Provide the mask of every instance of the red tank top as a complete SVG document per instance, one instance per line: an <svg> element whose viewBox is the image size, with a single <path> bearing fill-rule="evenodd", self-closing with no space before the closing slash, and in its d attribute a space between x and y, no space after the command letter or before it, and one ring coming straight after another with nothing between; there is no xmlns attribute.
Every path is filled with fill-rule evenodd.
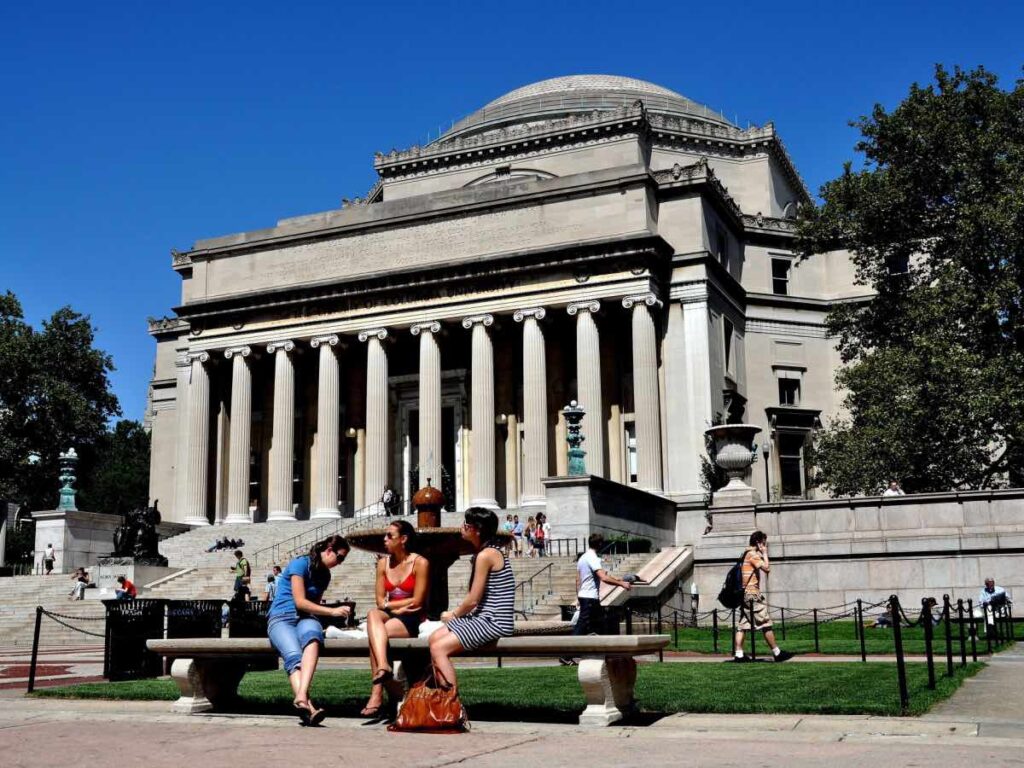
<svg viewBox="0 0 1024 768"><path fill-rule="evenodd" d="M416 582L415 574L415 570L411 571L409 575L398 585L393 584L387 576L387 570L385 567L384 580L384 587L389 599L394 600L411 598L413 596Z"/></svg>

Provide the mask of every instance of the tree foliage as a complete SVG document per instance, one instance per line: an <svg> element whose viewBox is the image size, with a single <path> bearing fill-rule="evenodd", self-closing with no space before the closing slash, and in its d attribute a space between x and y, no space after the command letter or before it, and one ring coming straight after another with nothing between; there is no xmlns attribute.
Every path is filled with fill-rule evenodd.
<svg viewBox="0 0 1024 768"><path fill-rule="evenodd" d="M10 291L0 296L0 465L0 498L27 504L34 509L55 508L57 500L60 453L73 445L81 456L78 475L87 483L97 462L97 446L106 434L108 419L121 413L118 401L111 391L108 376L114 367L110 356L93 347L94 331L89 319L66 307L58 310L36 330L25 321L21 304Z"/></svg>
<svg viewBox="0 0 1024 768"><path fill-rule="evenodd" d="M949 72L938 66L932 85L913 85L904 101L891 111L879 106L855 123L863 137L855 147L866 158L860 171L847 164L841 176L822 187L823 205L803 211L798 226L798 249L803 257L841 247L850 249L858 283L874 291L871 300L841 303L826 320L845 364L836 382L846 392L845 414L822 431L815 446L821 482L836 494L877 493L889 477L898 477L909 492L996 487L1024 477L1024 80L1007 92L985 69Z"/></svg>

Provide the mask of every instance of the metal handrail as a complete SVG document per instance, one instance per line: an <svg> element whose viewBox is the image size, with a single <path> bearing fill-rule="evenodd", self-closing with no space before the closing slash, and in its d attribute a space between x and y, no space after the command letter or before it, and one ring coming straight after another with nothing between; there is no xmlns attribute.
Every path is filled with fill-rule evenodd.
<svg viewBox="0 0 1024 768"><path fill-rule="evenodd" d="M626 556L630 555L630 542L632 538L644 539L653 543L650 537L643 536L634 531L597 524L592 527L597 528L616 533L620 533L625 535L624 542L626 549ZM598 554L599 556L607 553L614 546L620 543L616 541L608 541Z"/></svg>
<svg viewBox="0 0 1024 768"><path fill-rule="evenodd" d="M408 505L403 502L401 515L385 511L360 517L360 512L378 506L381 502L375 502L356 511L353 518L338 518L330 520L310 531L306 531L256 551L252 556L252 565L259 565L261 556L268 552L271 553L271 562L276 562L280 559L282 552L289 557L298 551L306 549L313 544L335 533L342 534L366 527L373 527L378 523L390 517L400 517L407 514Z"/></svg>
<svg viewBox="0 0 1024 768"><path fill-rule="evenodd" d="M516 584L515 589L518 599L520 590L522 593L520 607L521 612L525 614L533 609L540 601L535 598L533 582L542 574L547 573L548 585L547 595L553 594L553 589L552 570L555 563L549 563L535 572L530 577ZM529 592L529 603L527 600L527 592Z"/></svg>

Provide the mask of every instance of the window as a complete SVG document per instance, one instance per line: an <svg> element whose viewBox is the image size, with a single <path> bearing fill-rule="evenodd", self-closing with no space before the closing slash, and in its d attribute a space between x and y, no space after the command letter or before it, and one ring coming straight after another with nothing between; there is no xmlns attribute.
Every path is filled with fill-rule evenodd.
<svg viewBox="0 0 1024 768"><path fill-rule="evenodd" d="M730 263L729 244L727 235L725 229L720 225L716 225L715 234L715 240L716 256L723 267L729 271Z"/></svg>
<svg viewBox="0 0 1024 768"><path fill-rule="evenodd" d="M624 432L626 448L626 469L629 485L636 485L638 480L637 442L636 435L635 420L630 416L628 419L624 418Z"/></svg>
<svg viewBox="0 0 1024 768"><path fill-rule="evenodd" d="M732 322L728 318L723 318L724 356L724 364L726 374L733 374L733 345L734 327Z"/></svg>
<svg viewBox="0 0 1024 768"><path fill-rule="evenodd" d="M803 454L804 433L789 433L781 432L778 436L778 450L781 491L784 498L803 497L804 492Z"/></svg>
<svg viewBox="0 0 1024 768"><path fill-rule="evenodd" d="M772 290L775 295L789 295L789 286L791 265L791 261L787 259L772 258L771 262L772 276Z"/></svg>
<svg viewBox="0 0 1024 768"><path fill-rule="evenodd" d="M800 399L800 379L778 379L779 391L779 404L782 406L798 406Z"/></svg>

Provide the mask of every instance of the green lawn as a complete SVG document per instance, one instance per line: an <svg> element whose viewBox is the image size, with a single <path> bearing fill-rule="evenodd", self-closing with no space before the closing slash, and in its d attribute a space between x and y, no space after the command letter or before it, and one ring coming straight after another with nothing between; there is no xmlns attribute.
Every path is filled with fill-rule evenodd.
<svg viewBox="0 0 1024 768"><path fill-rule="evenodd" d="M681 712L858 714L899 715L897 680L894 663L745 664L691 663L640 664L636 694L642 711L657 714ZM472 718L482 720L519 720L572 723L585 704L573 668L556 667L513 668L464 669L459 672L460 692ZM312 697L337 715L355 716L365 700L369 685L369 672L353 670L324 670L315 677ZM175 700L177 687L168 679L114 683L96 683L38 690L34 695L50 697L155 700ZM240 685L239 711L289 713L292 695L283 672L249 672ZM971 664L951 678L939 677L937 691L928 691L925 665L912 663L907 667L912 714L920 714L951 694L965 678L974 675L984 664Z"/></svg>
<svg viewBox="0 0 1024 768"><path fill-rule="evenodd" d="M851 621L837 621L818 624L820 653L842 655L860 655L860 645L855 633L855 624ZM775 620L776 638L781 647L796 653L814 653L814 634L812 625L788 623L784 638L780 622ZM710 627L679 628L673 648L677 650L713 654L713 631ZM865 631L865 648L867 655L894 654L892 629L875 629L867 627ZM924 655L925 649L923 628L902 628L902 635L905 653ZM719 627L719 653L727 654L732 650L731 623L723 622ZM937 659L945 655L945 639L943 626L934 627L933 651ZM960 650L958 629L954 623L952 630L954 658L959 662ZM759 632L756 639L758 656L767 652L767 645ZM979 654L988 652L984 638L978 638L977 649ZM971 659L970 640L966 638L967 657ZM673 626L663 624L663 631L672 634ZM750 648L749 632L744 643L749 654Z"/></svg>

